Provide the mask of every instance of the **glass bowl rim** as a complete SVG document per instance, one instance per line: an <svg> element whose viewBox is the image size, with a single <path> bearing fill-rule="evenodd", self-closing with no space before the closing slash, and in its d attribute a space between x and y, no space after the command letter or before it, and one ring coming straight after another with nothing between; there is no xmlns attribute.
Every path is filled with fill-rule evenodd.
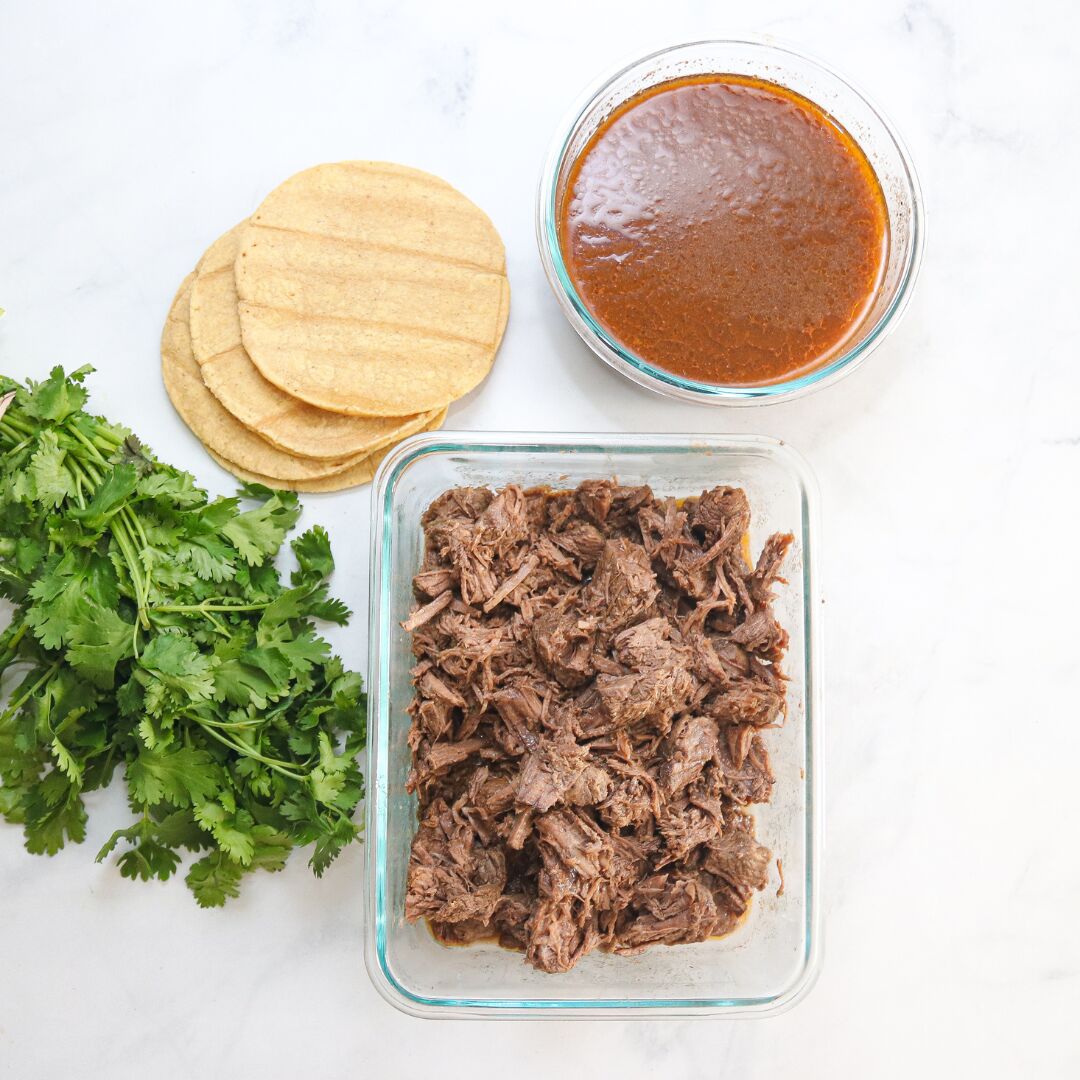
<svg viewBox="0 0 1080 1080"><path fill-rule="evenodd" d="M925 238L925 210L921 188L911 155L897 128L873 99L857 84L815 56L771 36L744 35L736 38L706 38L665 46L621 64L598 77L579 96L557 127L538 182L535 221L536 237L546 277L572 327L604 361L639 384L656 391L707 404L763 404L792 398L830 383L855 368L895 327L910 301L922 261ZM884 312L863 339L823 366L797 378L760 386L741 386L707 383L682 377L651 364L621 344L598 323L578 293L567 271L558 238L556 202L559 175L572 139L583 119L609 87L638 67L665 56L689 49L747 46L768 52L787 55L818 69L855 96L869 109L898 153L911 204L911 242L896 290Z"/></svg>
<svg viewBox="0 0 1080 1080"><path fill-rule="evenodd" d="M412 1016L440 1019L579 1019L748 1018L778 1015L804 999L820 976L823 948L824 770L822 724L822 614L820 610L817 555L819 489L816 477L807 460L785 440L761 434L495 431L438 431L418 433L403 440L382 461L371 486L371 556L369 568L368 744L366 758L367 797L365 801L365 965L375 989L390 1005ZM664 997L615 999L426 997L400 984L388 960L386 920L387 817L390 702L388 688L390 642L382 634L388 624L393 508L398 481L412 463L435 454L459 451L496 456L504 452L566 452L708 454L728 450L764 457L780 464L796 481L802 506L798 534L802 559L804 654L806 766L803 831L807 847L802 965L790 984L762 997Z"/></svg>

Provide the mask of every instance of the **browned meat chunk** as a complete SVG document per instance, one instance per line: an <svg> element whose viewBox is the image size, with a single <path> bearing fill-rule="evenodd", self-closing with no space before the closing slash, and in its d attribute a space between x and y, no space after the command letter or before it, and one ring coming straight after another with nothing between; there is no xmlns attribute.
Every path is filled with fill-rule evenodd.
<svg viewBox="0 0 1080 1080"><path fill-rule="evenodd" d="M669 944L702 941L711 935L719 919L716 903L710 889L698 877L659 873L643 881L635 898L640 913L618 935L613 945L613 951L626 955L636 954L648 946L659 943Z"/></svg>
<svg viewBox="0 0 1080 1080"><path fill-rule="evenodd" d="M758 843L750 833L734 827L709 841L703 868L737 889L762 890L767 884L772 857L769 849Z"/></svg>
<svg viewBox="0 0 1080 1080"><path fill-rule="evenodd" d="M717 724L708 717L687 715L681 718L673 729L668 741L668 748L659 775L662 788L669 797L674 796L700 776L705 765L717 756L719 744Z"/></svg>
<svg viewBox="0 0 1080 1080"><path fill-rule="evenodd" d="M580 903L569 897L556 899L542 898L537 902L527 928L526 959L541 971L552 973L569 971L588 950L596 944L597 937Z"/></svg>
<svg viewBox="0 0 1080 1080"><path fill-rule="evenodd" d="M533 911L534 899L524 893L506 893L501 897L490 923L498 933L499 943L504 947L525 950L528 939L527 925Z"/></svg>
<svg viewBox="0 0 1080 1080"><path fill-rule="evenodd" d="M598 526L613 531L623 527L632 519L638 508L652 498L652 491L646 486L630 487L620 486L609 480L583 481L577 489L577 501L586 517Z"/></svg>
<svg viewBox="0 0 1080 1080"><path fill-rule="evenodd" d="M779 570L794 539L793 534L776 534L768 538L759 556L756 567L749 584L749 590L756 604L766 604L771 598L774 583L784 583L784 579L779 575Z"/></svg>
<svg viewBox="0 0 1080 1080"><path fill-rule="evenodd" d="M684 861L695 848L719 835L722 821L698 806L688 803L682 806L669 804L658 820L658 826L666 846L664 863Z"/></svg>
<svg viewBox="0 0 1080 1080"><path fill-rule="evenodd" d="M745 494L740 488L721 487L704 492L693 506L690 516L691 529L700 536L707 548L712 545L734 526L737 541L748 531L750 523L750 507Z"/></svg>
<svg viewBox="0 0 1080 1080"><path fill-rule="evenodd" d="M615 637L612 643L616 659L627 668L640 671L670 666L685 659L685 652L672 643L672 625L666 618L656 617L624 630Z"/></svg>
<svg viewBox="0 0 1080 1080"><path fill-rule="evenodd" d="M659 590L650 562L642 547L623 538L606 542L590 583L584 592L584 603L587 610L595 614L603 630L612 636L621 629L652 615Z"/></svg>
<svg viewBox="0 0 1080 1080"><path fill-rule="evenodd" d="M769 801L775 780L766 747L760 736L754 734L742 763L737 765L727 746L721 747L716 766L722 791L736 803L743 804L765 802Z"/></svg>
<svg viewBox="0 0 1080 1080"><path fill-rule="evenodd" d="M410 919L425 917L437 922L455 923L474 919L486 922L495 910L506 883L505 856L501 850L477 847L472 827L455 822L444 801L440 800L432 804L414 840L409 865L406 900L406 917Z"/></svg>
<svg viewBox="0 0 1080 1080"><path fill-rule="evenodd" d="M688 650L674 645L668 638L671 626L663 618L654 618L619 633L614 640L615 655L622 664L632 669L629 673L616 675L602 674L596 678L596 688L604 712L614 726L624 726L635 723L649 716L657 716L665 730L672 714L686 706L695 689L695 681L690 671Z"/></svg>
<svg viewBox="0 0 1080 1080"><path fill-rule="evenodd" d="M413 587L418 595L434 599L452 588L454 580L453 572L447 567L438 566L428 570L422 571L413 578Z"/></svg>
<svg viewBox="0 0 1080 1080"><path fill-rule="evenodd" d="M481 783L470 791L470 801L473 807L490 820L494 820L513 806L515 799L515 783L506 777L496 776L487 776L485 771Z"/></svg>
<svg viewBox="0 0 1080 1080"><path fill-rule="evenodd" d="M751 724L759 727L775 723L780 717L784 708L784 694L783 689L757 678L736 680L723 692L709 699L702 709L721 724Z"/></svg>
<svg viewBox="0 0 1080 1080"><path fill-rule="evenodd" d="M526 684L520 683L506 688L493 695L492 700L508 736L508 748L512 754L520 754L537 744L543 703L534 689Z"/></svg>
<svg viewBox="0 0 1080 1080"><path fill-rule="evenodd" d="M765 607L757 610L731 632L729 640L744 647L747 651L755 653L769 660L779 660L786 650L788 642L788 634L776 621Z"/></svg>
<svg viewBox="0 0 1080 1080"><path fill-rule="evenodd" d="M595 882L610 867L611 849L610 837L582 812L563 809L551 811L538 817L535 824L538 846L543 862L538 881L540 895L559 896L570 894L587 899Z"/></svg>
<svg viewBox="0 0 1080 1080"><path fill-rule="evenodd" d="M561 605L538 618L532 625L531 638L536 658L561 686L572 689L582 686L590 680L595 672L592 661L592 656L596 641L596 620L590 617L583 617L579 612L564 610Z"/></svg>
<svg viewBox="0 0 1080 1080"><path fill-rule="evenodd" d="M633 902L638 883L648 874L650 857L654 855L658 847L655 839L613 834L611 838L611 852L609 868L592 898L594 907L600 913L618 913L628 909Z"/></svg>
<svg viewBox="0 0 1080 1080"><path fill-rule="evenodd" d="M612 504L615 488L614 484L606 480L584 481L577 490L577 499L586 516L592 520L596 525L604 526Z"/></svg>
<svg viewBox="0 0 1080 1080"><path fill-rule="evenodd" d="M536 748L527 753L523 760L516 790L516 800L543 813L562 800L568 791L581 777L588 767L588 750L573 741L556 741L547 737L541 738Z"/></svg>
<svg viewBox="0 0 1080 1080"><path fill-rule="evenodd" d="M611 792L598 808L602 819L615 830L646 824L656 813L660 802L656 783L646 774L638 776L626 776L615 784Z"/></svg>
<svg viewBox="0 0 1080 1080"><path fill-rule="evenodd" d="M427 751L417 762L407 784L407 789L411 791L415 790L464 760L484 747L484 739L469 739L458 742L438 742L430 745Z"/></svg>
<svg viewBox="0 0 1080 1080"><path fill-rule="evenodd" d="M509 485L495 496L477 520L478 542L500 559L530 539L530 527L526 513L526 499L521 489L515 485Z"/></svg>
<svg viewBox="0 0 1080 1080"><path fill-rule="evenodd" d="M589 763L567 789L565 795L565 800L568 804L576 806L596 806L609 797L613 787L613 782L609 774L601 767Z"/></svg>
<svg viewBox="0 0 1080 1080"><path fill-rule="evenodd" d="M473 522L479 517L491 502L493 495L489 489L461 487L449 490L437 498L427 509L421 517L421 523L429 540L440 544L445 538L446 531L455 524Z"/></svg>
<svg viewBox="0 0 1080 1080"><path fill-rule="evenodd" d="M574 521L561 530L553 533L551 537L552 543L576 559L584 570L590 570L595 566L601 555L605 544L605 536L594 526L584 521Z"/></svg>
<svg viewBox="0 0 1080 1080"><path fill-rule="evenodd" d="M581 566L570 554L558 547L550 536L542 535L536 545L536 552L539 558L552 569L560 572L580 582L583 575L583 570Z"/></svg>

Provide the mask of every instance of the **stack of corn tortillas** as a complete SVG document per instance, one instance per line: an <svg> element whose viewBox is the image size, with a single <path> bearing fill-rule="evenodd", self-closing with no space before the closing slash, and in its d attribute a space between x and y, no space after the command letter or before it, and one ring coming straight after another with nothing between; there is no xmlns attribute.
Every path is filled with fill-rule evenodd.
<svg viewBox="0 0 1080 1080"><path fill-rule="evenodd" d="M164 382L177 411L215 460L239 478L301 491L330 491L368 482L388 449L410 434L442 425L449 404L474 388L488 374L508 320L509 298L503 243L486 215L445 181L417 170L387 163L348 162L318 166L295 175L270 194L254 214L214 242L179 288L166 320L161 347Z"/></svg>

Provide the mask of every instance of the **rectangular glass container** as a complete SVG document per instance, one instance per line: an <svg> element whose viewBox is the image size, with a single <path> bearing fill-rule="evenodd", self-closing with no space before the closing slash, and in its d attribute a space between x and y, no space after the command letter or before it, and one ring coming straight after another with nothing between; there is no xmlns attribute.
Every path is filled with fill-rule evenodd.
<svg viewBox="0 0 1080 1080"><path fill-rule="evenodd" d="M814 527L814 482L804 461L783 443L761 436L489 433L434 432L415 435L386 456L372 489L365 962L376 988L393 1006L424 1017L486 1017L758 1015L787 1008L811 986L820 956L820 766L816 618L811 540ZM772 802L754 807L758 837L783 863L783 893L775 867L766 890L755 896L748 916L731 936L694 944L654 947L632 958L591 952L569 974L544 974L526 965L521 954L489 943L450 948L437 943L424 923L405 922L404 899L410 846L416 826L416 800L404 790L409 767L410 640L400 625L415 605L410 582L423 557L422 513L437 496L454 485L575 487L581 480L605 477L627 484L649 484L658 496L691 496L720 484L744 487L752 507L751 548L754 558L769 533L788 530L796 536L783 571L790 584L778 587L774 613L791 636L784 669L789 678L787 722L765 734L776 779Z"/></svg>

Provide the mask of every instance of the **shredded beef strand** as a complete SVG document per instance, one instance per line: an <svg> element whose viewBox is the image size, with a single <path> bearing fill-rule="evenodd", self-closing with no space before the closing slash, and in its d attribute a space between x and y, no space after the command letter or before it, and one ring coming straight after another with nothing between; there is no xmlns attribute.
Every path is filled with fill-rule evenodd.
<svg viewBox="0 0 1080 1080"><path fill-rule="evenodd" d="M451 603L454 597L452 592L449 588L429 603L421 607L412 613L408 619L401 623L402 628L410 634L432 619Z"/></svg>

